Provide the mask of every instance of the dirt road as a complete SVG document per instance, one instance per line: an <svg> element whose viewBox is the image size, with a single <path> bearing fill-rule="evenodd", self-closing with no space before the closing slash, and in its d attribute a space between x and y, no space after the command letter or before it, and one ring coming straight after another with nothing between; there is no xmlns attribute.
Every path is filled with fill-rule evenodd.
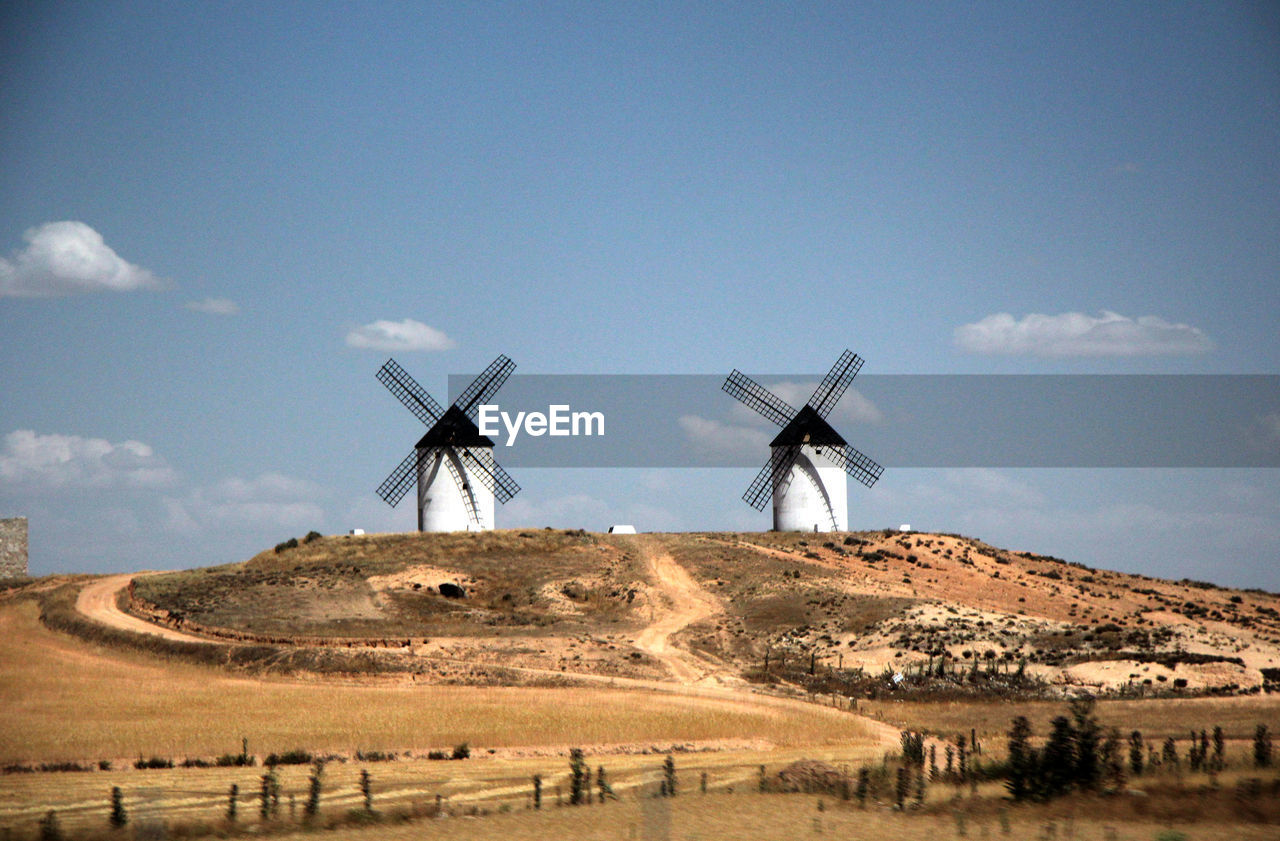
<svg viewBox="0 0 1280 841"><path fill-rule="evenodd" d="M723 611L719 601L699 585L686 570L658 545L642 537L640 547L646 558L653 582L667 604L655 611L654 621L639 632L633 644L638 648L649 653L667 666L674 679L670 681L649 680L519 667L510 667L515 671L533 676L571 678L588 683L623 688L643 689L747 703L764 707L813 709L813 703L801 699L763 695L753 690L728 668L708 657L702 657L672 644L671 637L688 626ZM77 610L93 620L117 629L160 636L172 640L210 644L217 642L160 626L122 612L116 605L116 596L137 574L123 574L105 577L92 582L81 591L76 604ZM860 715L872 735L887 748L897 743L897 729ZM818 707L834 717L852 714L827 707Z"/></svg>
<svg viewBox="0 0 1280 841"><path fill-rule="evenodd" d="M211 641L148 622L120 611L116 604L117 594L128 586L131 579L135 578L136 574L120 574L106 577L92 582L79 593L76 604L77 611L99 623L115 628L135 633L151 634L175 641L207 643Z"/></svg>
<svg viewBox="0 0 1280 841"><path fill-rule="evenodd" d="M654 586L658 589L667 606L657 611L653 622L639 633L633 642L634 646L661 661L677 681L684 684L693 684L705 681L718 682L717 678L726 676L714 674L712 664L688 651L671 644L670 638L688 626L722 611L721 604L706 591L667 553L645 541L642 545Z"/></svg>

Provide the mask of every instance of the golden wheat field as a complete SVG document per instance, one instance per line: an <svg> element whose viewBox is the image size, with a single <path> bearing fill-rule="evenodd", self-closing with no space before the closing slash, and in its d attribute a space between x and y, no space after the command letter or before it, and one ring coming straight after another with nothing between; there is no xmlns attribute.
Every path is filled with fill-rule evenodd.
<svg viewBox="0 0 1280 841"><path fill-rule="evenodd" d="M1271 732L1280 732L1280 697L1273 695L1252 696L1130 700L1104 699L1098 701L1096 715L1104 728L1116 727L1125 736L1138 729L1148 741L1172 736L1177 739L1186 739L1189 731L1222 727L1226 738L1243 743L1251 739L1257 724L1266 724ZM904 701L864 700L859 702L859 711L897 727L946 736L975 730L984 741L1002 744L1015 716L1026 715L1036 733L1045 734L1053 717L1065 714L1065 705L1058 701Z"/></svg>
<svg viewBox="0 0 1280 841"><path fill-rule="evenodd" d="M1172 831L1167 824L1149 821L1125 822L1093 819L1085 816L1046 820L1033 813L1008 815L1003 824L998 816L958 820L952 814L901 814L880 810L863 811L834 805L814 796L735 795L636 800L586 809L551 809L532 814L501 814L478 818L455 818L397 827L381 827L343 832L351 841L409 841L464 838L479 841L533 841L537 839L572 838L582 841L637 841L686 839L690 841L796 841L800 839L874 839L878 841L942 841L946 839L1018 839L1022 841L1057 838L1075 841L1152 841ZM1274 827L1202 824L1180 834L1164 836L1192 841L1261 841L1275 838ZM309 837L307 832L283 837L289 839Z"/></svg>
<svg viewBox="0 0 1280 841"><path fill-rule="evenodd" d="M1005 795L1003 780L937 776L904 799L897 731L910 728L944 739L977 730L983 763L1002 760L1011 718L1026 714L1041 738L1051 718L1067 712L1063 701L856 701L857 714L782 694L763 694L744 684L692 677L682 685L584 674L585 684L563 687L446 685L406 672L356 677L298 672L287 678L202 664L50 630L31 593L0 600L0 766L0 839L54 837L40 829L41 818L54 811L63 837L83 841L254 835L285 838L325 836L358 839L654 839L983 838L1179 841L1274 838L1280 814L1280 779L1274 769L1255 769L1249 757L1251 732L1259 723L1280 731L1280 699L1268 696L1099 702L1096 711L1101 726L1143 731L1148 743L1222 725L1226 735L1225 767L1191 775L1179 766L1149 770L1107 795L1088 790L1045 803L1014 805ZM278 766L278 812L262 816L263 756L290 750L325 758L314 818L304 817L315 770L304 761ZM590 771L605 770L613 800L570 808L570 747L583 748ZM820 761L845 782L821 795L790 793L781 771L799 760ZM244 738L253 767L181 767L239 755ZM679 783L678 797L657 797L669 754ZM110 829L113 788L118 788L128 828ZM135 758L169 759L179 767L136 769ZM861 803L849 787L865 773L872 779ZM30 770L31 766L72 762L84 770ZM361 775L368 774L372 811L366 811ZM470 757L457 761L443 758L465 743ZM541 809L534 809L534 779L540 780Z"/></svg>
<svg viewBox="0 0 1280 841"><path fill-rule="evenodd" d="M737 701L632 690L428 686L343 683L333 680L243 678L208 668L101 649L54 633L39 624L34 603L15 603L0 608L0 703L6 711L0 734L0 762L80 761L157 755L177 758L239 752L242 736L258 755L301 747L321 752L432 750L467 742L480 749L529 745L699 741L748 738L782 746L860 742L869 737L863 720L819 707L764 709Z"/></svg>

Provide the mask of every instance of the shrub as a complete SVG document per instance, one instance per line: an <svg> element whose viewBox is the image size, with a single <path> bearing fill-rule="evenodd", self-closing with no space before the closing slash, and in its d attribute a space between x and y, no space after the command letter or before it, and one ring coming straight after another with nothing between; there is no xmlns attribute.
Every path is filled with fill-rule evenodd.
<svg viewBox="0 0 1280 841"><path fill-rule="evenodd" d="M1014 801L1022 801L1030 796L1036 773L1036 754L1030 744L1032 730L1028 719L1024 716L1018 716L1013 719L1008 741L1009 773L1006 788Z"/></svg>
<svg viewBox="0 0 1280 841"><path fill-rule="evenodd" d="M614 792L611 786L607 781L605 770L602 765L597 767L596 776L596 783L599 802L603 803L609 800L616 800L617 796ZM705 795L706 789L706 775L704 771L702 779L702 790Z"/></svg>
<svg viewBox="0 0 1280 841"><path fill-rule="evenodd" d="M897 776L895 790L895 806L897 810L901 811L905 809L905 801L909 791L910 775L910 770L906 767L899 767L897 770Z"/></svg>
<svg viewBox="0 0 1280 841"><path fill-rule="evenodd" d="M362 769L361 772L359 785L363 801L364 812L369 813L373 811L372 805L371 776L366 769Z"/></svg>
<svg viewBox="0 0 1280 841"><path fill-rule="evenodd" d="M1141 775L1143 771L1145 751L1143 739L1141 732L1135 729L1130 735L1129 740L1129 749L1130 771L1135 776Z"/></svg>
<svg viewBox="0 0 1280 841"><path fill-rule="evenodd" d="M284 551L295 548L299 545L297 538L291 538L274 546L274 551L278 554Z"/></svg>
<svg viewBox="0 0 1280 841"><path fill-rule="evenodd" d="M124 805L122 789L115 785L111 790L111 808L109 818L109 825L114 829L122 829L127 825L128 821L127 813Z"/></svg>
<svg viewBox="0 0 1280 841"><path fill-rule="evenodd" d="M1051 723L1051 733L1041 755L1040 796L1044 798L1051 798L1064 794L1070 790L1075 776L1075 730L1070 720L1064 716L1057 716Z"/></svg>
<svg viewBox="0 0 1280 841"><path fill-rule="evenodd" d="M464 760L470 758L470 749L468 743L463 742L453 748L451 759L456 760Z"/></svg>
<svg viewBox="0 0 1280 841"><path fill-rule="evenodd" d="M313 530L307 533L303 539L303 543L308 544L323 537L323 534Z"/></svg>
<svg viewBox="0 0 1280 841"><path fill-rule="evenodd" d="M260 800L260 818L264 821L275 818L278 814L280 789L279 779L274 770L270 770L261 777Z"/></svg>
<svg viewBox="0 0 1280 841"><path fill-rule="evenodd" d="M145 759L140 755L134 764L135 769L139 770L148 769L171 769L175 767L172 759L157 757L152 757Z"/></svg>
<svg viewBox="0 0 1280 841"><path fill-rule="evenodd" d="M304 817L307 822L313 821L318 816L324 768L324 763L323 759L316 759L314 763L308 782L308 797L304 809Z"/></svg>
<svg viewBox="0 0 1280 841"><path fill-rule="evenodd" d="M60 841L64 838L55 810L49 810L39 822L39 837L40 841Z"/></svg>
<svg viewBox="0 0 1280 841"><path fill-rule="evenodd" d="M279 765L303 765L312 763L315 759L313 755L303 749L297 748L281 754L272 753L267 756L264 764L268 767L273 767Z"/></svg>
<svg viewBox="0 0 1280 841"><path fill-rule="evenodd" d="M924 746L924 738L922 733L907 731L901 731L902 759L905 764L913 766L922 767L925 761Z"/></svg>
<svg viewBox="0 0 1280 841"><path fill-rule="evenodd" d="M570 805L579 805L584 802L585 798L587 782L586 783L587 767L582 749L574 748L570 750L570 770L571 774L570 785Z"/></svg>
<svg viewBox="0 0 1280 841"><path fill-rule="evenodd" d="M1073 778L1075 785L1084 790L1096 790L1101 774L1099 750L1102 734L1101 728L1093 712L1095 704L1093 698L1080 698L1073 700L1070 704L1075 734L1075 766Z"/></svg>
<svg viewBox="0 0 1280 841"><path fill-rule="evenodd" d="M1260 724L1256 727L1253 746L1255 767L1264 768L1271 766L1272 754L1272 739L1265 724Z"/></svg>

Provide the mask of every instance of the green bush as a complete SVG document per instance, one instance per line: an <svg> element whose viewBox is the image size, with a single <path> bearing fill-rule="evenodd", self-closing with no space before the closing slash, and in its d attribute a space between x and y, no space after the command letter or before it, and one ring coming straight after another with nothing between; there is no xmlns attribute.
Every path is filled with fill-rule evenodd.
<svg viewBox="0 0 1280 841"><path fill-rule="evenodd" d="M111 809L109 819L110 826L114 829L121 829L127 825L128 821L127 813L124 804L122 788L116 786L111 789Z"/></svg>
<svg viewBox="0 0 1280 841"><path fill-rule="evenodd" d="M268 767L273 767L279 765L303 765L312 763L315 759L313 755L302 749L298 748L279 754L273 753L268 755L264 764Z"/></svg>
<svg viewBox="0 0 1280 841"><path fill-rule="evenodd" d="M134 764L135 769L141 770L146 769L171 769L175 767L172 759L160 757L152 757L145 759L140 755Z"/></svg>
<svg viewBox="0 0 1280 841"><path fill-rule="evenodd" d="M49 810L39 822L39 836L40 841L60 841L64 838L55 810Z"/></svg>

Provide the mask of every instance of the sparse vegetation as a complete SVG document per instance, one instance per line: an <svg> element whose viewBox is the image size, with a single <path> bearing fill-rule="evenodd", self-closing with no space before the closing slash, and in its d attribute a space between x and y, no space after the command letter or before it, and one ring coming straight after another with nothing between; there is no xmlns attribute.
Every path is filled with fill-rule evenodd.
<svg viewBox="0 0 1280 841"><path fill-rule="evenodd" d="M293 547L226 568L142 579L140 599L166 611L150 597L178 593L206 619L223 607L200 601L245 582L270 599L297 583L321 604L337 605L367 584L389 612L342 627L345 634L404 625L407 653L379 652L420 666L433 660L438 628L567 649L555 663L569 673L633 659L623 640L661 607L636 544L665 546L725 610L681 632L673 642L730 665L779 694L805 688L813 702L878 714L897 728L902 757L880 758L885 745L862 719L813 705L807 709L609 689L448 687L441 680L473 683L476 672L423 671L393 687L310 680L247 681L224 670L296 657L304 645L239 641L194 646L191 659L217 668L152 657L165 647L147 640L117 645L110 633L80 630L107 651L48 631L76 624L74 586L40 593L46 628L34 624L36 604L20 592L0 609L0 668L27 697L51 699L48 709L10 705L18 717L0 750L19 792L66 791L31 804L21 825L29 836L42 809L77 803L82 780L96 803L118 778L105 757L137 756L149 786L174 792L174 838L236 831L238 784L254 781L246 738L239 753L220 753L241 733L250 733L269 767L260 779L260 833L371 824L372 838L394 837L399 823L433 815L485 817L468 825L468 836L521 837L520 811L541 808L546 755L518 755L534 733L539 744L631 745L592 773L580 748L552 780L557 804L565 783L571 803L610 802L610 821L633 817L640 792L676 794L676 762L697 781L704 812L752 820L753 838L795 837L816 813L824 835L894 838L940 821L977 836L998 820L1001 834L1032 838L1065 811L1109 816L1147 838L1156 833L1124 810L1139 802L1158 828L1193 823L1196 841L1275 822L1278 785L1257 757L1279 707L1269 698L1153 700L1149 697L1077 703L1064 715L1044 669L1102 665L1150 680L1197 694L1196 668L1245 669L1240 650L1188 655L1183 647L1194 627L1173 632L1141 618L1145 609L1268 623L1271 597L1146 579L1140 597L1124 577L1040 556L1006 553L967 538L877 532L824 541L791 535L604 538L573 530L386 541L421 554L391 562L357 552L380 541L306 536ZM702 754L702 741L745 735L816 754L768 775L754 746ZM940 601L933 593L964 578L977 577L1010 610ZM379 770L379 812L374 815L370 773L346 764L352 755L362 762L398 760ZM501 761L427 767L424 758L460 759L497 750ZM864 638L892 651L893 662L866 667ZM786 791L822 793L799 821ZM687 796L668 800L673 820L698 820ZM143 699L123 687L161 680L164 695ZM1140 775L1142 799L1101 799L1124 787ZM467 553L481 543L509 554L499 564ZM413 837L439 837L447 821L413 824ZM874 595L846 590L851 574L883 588ZM77 728L74 709L97 710L99 725ZM659 771L653 756L628 754L657 746L666 755ZM50 682L48 662L77 663ZM76 841L89 823L68 812ZM551 824L578 810L541 810ZM93 772L38 779L43 769ZM456 583L464 597L442 597L443 583ZM448 580L422 577L427 567L447 570ZM1026 611L1062 610L1059 619L1016 613ZM353 664L370 652L337 650ZM176 628L196 614L173 611ZM317 663L335 653L314 644Z"/></svg>
<svg viewBox="0 0 1280 841"><path fill-rule="evenodd" d="M124 798L122 789L118 786L113 786L111 790L110 807L110 811L108 822L111 828L117 830L123 829L128 823L128 815L124 803Z"/></svg>

